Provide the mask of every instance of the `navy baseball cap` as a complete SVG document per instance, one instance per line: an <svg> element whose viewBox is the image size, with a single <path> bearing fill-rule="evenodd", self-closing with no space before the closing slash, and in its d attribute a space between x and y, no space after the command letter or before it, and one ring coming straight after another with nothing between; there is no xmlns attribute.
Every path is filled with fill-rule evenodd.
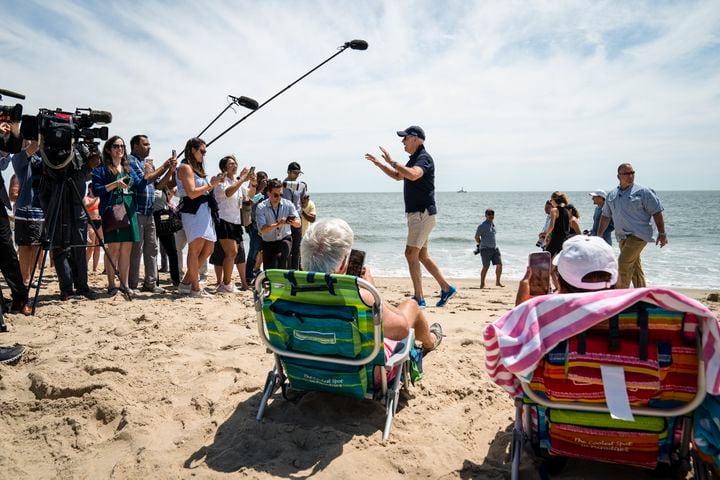
<svg viewBox="0 0 720 480"><path fill-rule="evenodd" d="M425 140L425 132L421 127L417 126L411 126L402 131L397 131L397 136L404 137L409 135L418 137L421 139Z"/></svg>

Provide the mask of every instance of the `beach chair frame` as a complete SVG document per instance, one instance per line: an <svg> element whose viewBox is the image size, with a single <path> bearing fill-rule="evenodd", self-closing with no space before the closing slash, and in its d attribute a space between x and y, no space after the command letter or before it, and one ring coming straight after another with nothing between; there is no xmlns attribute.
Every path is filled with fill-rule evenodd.
<svg viewBox="0 0 720 480"><path fill-rule="evenodd" d="M680 417L685 424L683 431L683 437L680 443L679 460L682 470L689 471L691 463L696 467L699 463L691 454L690 450L692 422L689 416L703 401L706 395L706 387L705 366L702 347L702 324L698 323L696 335L696 350L698 362L697 375L697 392L692 400L678 407L666 408L631 407L632 415L656 417ZM527 447L528 451L533 452L527 432L530 428L528 419L523 415L525 403L524 398L519 397L515 398L515 418L511 440L510 450L511 460L511 480L520 480L520 462L523 449ZM531 387L529 382L522 381L521 386L524 395L530 402L544 407L559 410L601 413L611 413L606 403L590 404L556 401L541 397ZM695 467L695 478L704 478Z"/></svg>
<svg viewBox="0 0 720 480"><path fill-rule="evenodd" d="M378 291L373 285L361 278L355 278L356 286L370 292L373 297L372 313L373 331L373 349L369 354L359 358L350 358L331 355L316 355L279 348L271 343L264 316L264 302L271 294L273 287L266 272L261 272L255 282L255 305L258 333L263 343L274 356L275 364L266 377L263 393L256 417L256 421L261 421L270 398L278 389L282 389L285 399L288 380L281 361L283 357L353 366L362 366L374 361L383 348L382 300ZM380 391L368 392L365 397L385 402L386 417L382 437L384 441L389 439L393 420L396 413L401 389L409 387L410 369L410 354L415 342L414 330L410 329L408 336L403 340L404 346L401 351L396 352L380 366ZM399 370L389 386L387 380L387 372L399 366ZM322 282L318 282L318 286L314 287L315 291L322 288ZM325 273L316 273L320 277L325 277Z"/></svg>

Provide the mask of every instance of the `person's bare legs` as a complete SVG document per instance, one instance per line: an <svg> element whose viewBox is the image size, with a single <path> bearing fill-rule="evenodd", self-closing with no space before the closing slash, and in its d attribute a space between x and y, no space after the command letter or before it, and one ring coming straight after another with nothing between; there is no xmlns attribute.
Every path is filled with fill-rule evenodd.
<svg viewBox="0 0 720 480"><path fill-rule="evenodd" d="M503 264L499 264L497 265L496 266L496 285L500 287L504 287L505 286L501 283L502 265Z"/></svg>
<svg viewBox="0 0 720 480"><path fill-rule="evenodd" d="M414 298L419 300L424 298L423 293L421 269L419 257L421 249L417 247L406 246L405 251L405 255L408 265L409 271L413 285L414 293Z"/></svg>
<svg viewBox="0 0 720 480"><path fill-rule="evenodd" d="M483 266L481 272L481 283L480 288L483 289L485 288L486 278L487 273L489 269L489 263L487 266Z"/></svg>
<svg viewBox="0 0 720 480"><path fill-rule="evenodd" d="M429 255L427 246L423 246L419 251L419 261L425 268L434 278L440 287L443 292L450 290L450 285L448 284L439 268Z"/></svg>
<svg viewBox="0 0 720 480"><path fill-rule="evenodd" d="M204 240L204 245L201 250L198 260L198 265L207 265L207 260L211 255L214 249L214 241ZM200 267L198 267L198 286L199 284Z"/></svg>
<svg viewBox="0 0 720 480"><path fill-rule="evenodd" d="M120 245L118 264L118 271L120 278L121 287L128 291L129 291L129 275L131 256L133 242L122 242L118 244Z"/></svg>
<svg viewBox="0 0 720 480"><path fill-rule="evenodd" d="M113 267L113 264L117 266L119 261L120 245L119 243L110 243L106 245L108 252L109 258L105 257L105 269L107 274L108 280L108 289L112 289L116 288L115 279L115 271Z"/></svg>
<svg viewBox="0 0 720 480"><path fill-rule="evenodd" d="M17 253L20 266L22 280L27 287L30 284L31 276L37 257L40 248L39 246L24 245L18 246Z"/></svg>
<svg viewBox="0 0 720 480"><path fill-rule="evenodd" d="M200 257L202 251L205 245L206 240L202 238L197 238L188 244L188 251L186 261L186 272L184 277L182 283L191 285L191 289L195 291L200 291L199 277L199 273L198 269L201 262Z"/></svg>
<svg viewBox="0 0 720 480"><path fill-rule="evenodd" d="M238 270L239 277L241 280L241 288L244 289L248 289L249 287L247 280L245 276L246 268L246 262L242 262L244 263L240 263L236 264L237 272Z"/></svg>
<svg viewBox="0 0 720 480"><path fill-rule="evenodd" d="M396 307L387 304L387 307L395 310L405 317L407 325L404 336L402 331L393 332L392 326L386 333L388 338L401 339L407 335L407 328L415 328L415 338L422 343L425 348L432 348L435 344L437 339L434 334L429 331L429 324L423 312L415 301L411 299L407 299L401 303Z"/></svg>
<svg viewBox="0 0 720 480"><path fill-rule="evenodd" d="M214 265L214 270L216 278L216 285L214 286L219 287L223 282L223 266L221 265Z"/></svg>
<svg viewBox="0 0 720 480"><path fill-rule="evenodd" d="M222 279L222 283L227 286L232 284L232 276L235 259L238 251L237 241L234 239L221 239L220 242L224 252L224 258L222 268L223 272Z"/></svg>

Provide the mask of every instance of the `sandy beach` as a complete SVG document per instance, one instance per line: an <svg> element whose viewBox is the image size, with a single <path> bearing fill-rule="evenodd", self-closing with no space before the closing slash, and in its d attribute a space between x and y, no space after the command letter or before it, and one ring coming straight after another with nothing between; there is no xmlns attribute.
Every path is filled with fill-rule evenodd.
<svg viewBox="0 0 720 480"><path fill-rule="evenodd" d="M243 478L427 478L431 479L510 478L506 458L514 411L511 399L490 381L484 370L484 351L481 340L483 327L513 306L517 283L480 290L478 279L457 280L459 294L443 309L428 307L427 316L443 325L446 336L440 349L425 358L425 378L403 397L389 442L381 441L384 407L378 403L312 393L293 404L275 395L261 424L254 419L265 378L273 360L259 340L251 292L200 299L144 293L131 303L118 297L59 302L53 274L49 288L42 291L36 317L6 316L11 331L0 334L0 345L20 343L29 347L17 365L0 365L0 478L223 478L231 475ZM641 470L572 461L558 478L651 478ZM380 278L377 285L386 301L395 302L412 294L409 279ZM683 292L720 314L720 303L707 301L708 291L692 290ZM91 285L104 291L105 276L91 275ZM426 278L428 297L437 297L436 285Z"/></svg>

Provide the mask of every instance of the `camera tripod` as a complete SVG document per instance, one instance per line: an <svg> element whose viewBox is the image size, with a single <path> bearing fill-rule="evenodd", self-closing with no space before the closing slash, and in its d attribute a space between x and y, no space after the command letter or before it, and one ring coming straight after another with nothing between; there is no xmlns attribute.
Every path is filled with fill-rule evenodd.
<svg viewBox="0 0 720 480"><path fill-rule="evenodd" d="M8 331L7 330L7 326L4 320L5 308L5 301L2 290L2 287L0 287L0 303L1 301L0 308L0 333Z"/></svg>
<svg viewBox="0 0 720 480"><path fill-rule="evenodd" d="M105 255L104 261L109 263L119 281L119 273L108 251L103 239L99 236L96 228L92 221L78 189L72 177L68 177L66 172L58 187L53 193L46 218L49 222L45 221L43 229L45 234L42 243L42 249L43 255L32 304L32 314L34 316L46 264L48 253L55 248L56 234L58 227L62 228L62 248L88 247L87 243L75 244L70 244L72 239L70 228L75 226L75 219L65 217L66 192L70 192L74 200L80 204L86 216L88 225L95 233L98 244L93 246L102 246ZM33 279L41 251L38 250L31 277ZM70 206L66 208L73 209L73 203L69 202ZM80 238L84 237L77 227ZM84 255L82 261L86 261ZM67 242L63 241L68 238Z"/></svg>

